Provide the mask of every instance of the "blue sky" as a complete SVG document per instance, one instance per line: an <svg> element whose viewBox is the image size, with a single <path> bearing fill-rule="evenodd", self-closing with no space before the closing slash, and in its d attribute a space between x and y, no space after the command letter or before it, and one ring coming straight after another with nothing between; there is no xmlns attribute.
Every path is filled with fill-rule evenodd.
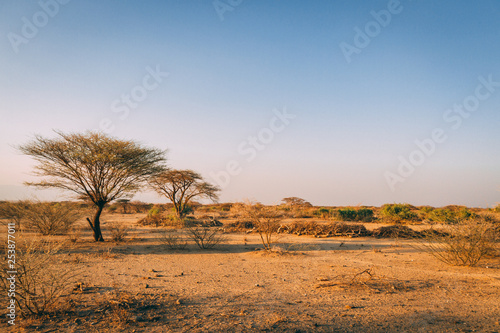
<svg viewBox="0 0 500 333"><path fill-rule="evenodd" d="M65 0L19 1L7 0L0 3L0 155L0 199L16 199L32 193L21 184L31 178L33 162L12 148L31 139L35 133L52 137L54 129L72 133L105 128L112 135L168 150L168 164L173 168L189 168L200 172L206 179L222 186L221 201L238 201L247 198L273 204L288 196L301 196L316 205L378 205L391 202L406 202L418 205L459 204L488 207L500 201L500 19L499 1L257 1L69 1ZM435 129L441 129L446 141L435 143L426 154L414 141L429 142ZM274 132L271 128L277 113L293 115ZM148 192L135 197L149 201L163 200ZM474 110L460 115L452 107L465 105ZM346 56L344 45L355 47L357 52ZM36 195L49 198L62 197L36 191ZM242 154L239 148L255 150L255 154ZM401 158L409 163L411 172L401 166ZM128 106L122 96L133 96ZM228 162L235 169L229 176ZM150 72L160 75L156 82ZM251 137L259 141L253 147Z"/></svg>

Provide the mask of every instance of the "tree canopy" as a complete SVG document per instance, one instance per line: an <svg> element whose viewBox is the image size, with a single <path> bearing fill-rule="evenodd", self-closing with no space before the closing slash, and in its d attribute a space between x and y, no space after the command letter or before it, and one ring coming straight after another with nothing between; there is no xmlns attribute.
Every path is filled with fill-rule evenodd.
<svg viewBox="0 0 500 333"><path fill-rule="evenodd" d="M26 184L44 188L56 188L70 191L76 194L78 198L91 200L98 208L93 223L89 222L94 232L95 240L103 240L100 231L99 217L104 206L111 201L133 195L149 178L166 170L164 151L154 148L147 148L136 142L127 140L120 140L98 132L92 132L67 134L57 131L58 137L51 139L37 135L34 140L18 148L21 152L34 158L38 163L35 167L35 175L45 178L38 182L31 182Z"/></svg>
<svg viewBox="0 0 500 333"><path fill-rule="evenodd" d="M213 201L218 201L218 196L219 188L203 180L201 175L191 170L168 170L156 175L149 180L150 185L158 194L166 196L173 204L178 217L180 218L184 217L188 205L193 198L197 197L201 199L209 199Z"/></svg>

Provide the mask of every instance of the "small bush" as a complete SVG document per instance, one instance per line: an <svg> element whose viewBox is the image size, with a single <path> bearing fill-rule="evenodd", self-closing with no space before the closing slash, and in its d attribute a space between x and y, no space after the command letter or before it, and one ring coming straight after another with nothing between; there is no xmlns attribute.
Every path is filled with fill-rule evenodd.
<svg viewBox="0 0 500 333"><path fill-rule="evenodd" d="M372 222L374 219L374 212L372 209L366 208L360 208L362 209L358 209L356 213L357 214L356 219L357 221L368 222Z"/></svg>
<svg viewBox="0 0 500 333"><path fill-rule="evenodd" d="M356 210L351 208L342 208L337 210L335 216L341 221L354 221L371 222L374 218L374 213L372 209L365 208L361 208Z"/></svg>
<svg viewBox="0 0 500 333"><path fill-rule="evenodd" d="M162 207L157 205L155 205L148 211L147 216L150 217L156 216L161 214L163 211Z"/></svg>
<svg viewBox="0 0 500 333"><path fill-rule="evenodd" d="M76 209L75 206L67 203L55 203L38 201L36 202L30 202L27 207L27 210L24 217L27 222L27 226L39 232L44 235L49 235L62 234L66 233L69 229L81 216L81 212Z"/></svg>
<svg viewBox="0 0 500 333"><path fill-rule="evenodd" d="M247 221L243 220L241 221L231 222L226 225L225 230L227 232L247 232L256 228L255 224L251 221Z"/></svg>
<svg viewBox="0 0 500 333"><path fill-rule="evenodd" d="M420 233L406 226L398 225L393 225L391 226L386 226L378 228L372 231L372 236L379 238L417 238L421 237Z"/></svg>
<svg viewBox="0 0 500 333"><path fill-rule="evenodd" d="M324 237L347 236L353 237L360 236L365 236L370 235L368 231L363 225L357 224L349 224L338 222L323 223L309 222L301 222L297 221L288 224L284 224L279 227L278 233L295 234L299 236L304 235L310 235L318 237Z"/></svg>
<svg viewBox="0 0 500 333"><path fill-rule="evenodd" d="M275 241L275 237L280 226L280 222L284 216L283 212L272 206L265 206L259 203L251 203L249 202L244 204L234 205L233 208L243 217L251 221L255 225L255 229L260 237L265 250L270 251Z"/></svg>
<svg viewBox="0 0 500 333"><path fill-rule="evenodd" d="M454 224L459 222L463 220L477 217L477 215L471 212L466 208L463 207L458 210L454 210L449 208L441 208L435 209L428 213L428 219L435 222L450 224Z"/></svg>
<svg viewBox="0 0 500 333"><path fill-rule="evenodd" d="M460 266L476 266L479 261L488 254L497 254L499 234L495 224L483 218L476 219L467 219L445 227L445 232L431 233L430 232L424 233L424 240L421 245L423 249L438 259L448 264Z"/></svg>
<svg viewBox="0 0 500 333"><path fill-rule="evenodd" d="M191 238L197 245L201 249L209 249L214 247L225 241L225 238L222 232L219 228L203 227L188 227L188 232Z"/></svg>
<svg viewBox="0 0 500 333"><path fill-rule="evenodd" d="M355 221L357 217L357 214L355 210L350 208L346 208L342 209L338 209L337 212L337 217L342 221Z"/></svg>
<svg viewBox="0 0 500 333"><path fill-rule="evenodd" d="M322 207L322 208L317 209L313 211L313 215L316 217L325 219L331 217L331 213L330 209Z"/></svg>
<svg viewBox="0 0 500 333"><path fill-rule="evenodd" d="M16 295L15 300L18 307L24 315L34 314L39 315L52 311L56 305L67 297L70 286L77 275L73 269L61 267L55 257L64 244L35 239L24 246L19 246L16 252ZM7 279L10 275L7 268L0 269L1 280L0 278L0 291L1 295L5 296L10 288L10 284Z"/></svg>
<svg viewBox="0 0 500 333"><path fill-rule="evenodd" d="M397 223L414 221L418 220L418 215L412 211L413 206L406 204L386 204L382 206L381 213L382 217L386 220L390 222Z"/></svg>
<svg viewBox="0 0 500 333"><path fill-rule="evenodd" d="M305 219L314 217L313 216L313 212L312 214L311 209L305 208L300 208L293 211L292 216L294 218L301 218Z"/></svg>
<svg viewBox="0 0 500 333"><path fill-rule="evenodd" d="M128 228L127 228L121 224L114 224L109 228L111 236L111 239L115 242L123 242L128 234Z"/></svg>
<svg viewBox="0 0 500 333"><path fill-rule="evenodd" d="M154 214L156 215L149 215L144 218L137 221L138 224L144 226L153 226L158 227L166 224L166 218L159 214Z"/></svg>
<svg viewBox="0 0 500 333"><path fill-rule="evenodd" d="M160 232L160 241L170 250L184 250L187 246L188 243L186 237L183 233L178 232L178 230L173 230L169 229L171 230L165 230Z"/></svg>
<svg viewBox="0 0 500 333"><path fill-rule="evenodd" d="M500 204L497 204L493 209L495 212L500 213Z"/></svg>
<svg viewBox="0 0 500 333"><path fill-rule="evenodd" d="M16 229L20 231L23 229L21 223L25 217L29 209L30 203L29 201L18 201L14 202L6 201L0 203L0 219L6 219L15 223L16 225Z"/></svg>
<svg viewBox="0 0 500 333"><path fill-rule="evenodd" d="M332 222L327 224L328 230L327 236L347 236L351 237L366 236L370 235L370 233L363 225L359 224L349 224L336 222Z"/></svg>

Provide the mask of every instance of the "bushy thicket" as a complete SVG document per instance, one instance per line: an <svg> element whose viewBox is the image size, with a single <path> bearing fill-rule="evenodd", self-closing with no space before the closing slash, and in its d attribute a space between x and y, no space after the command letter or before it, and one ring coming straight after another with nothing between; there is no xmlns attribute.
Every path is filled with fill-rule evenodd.
<svg viewBox="0 0 500 333"><path fill-rule="evenodd" d="M419 220L418 214L414 211L416 208L408 204L386 204L381 207L380 214L382 218L388 222L396 223L409 222L413 222Z"/></svg>
<svg viewBox="0 0 500 333"><path fill-rule="evenodd" d="M302 235L310 235L320 237L349 236L365 236L369 235L369 231L361 224L348 224L339 222L319 223L312 221L302 222L304 221L296 221L294 222L280 225L277 231L278 233Z"/></svg>
<svg viewBox="0 0 500 333"><path fill-rule="evenodd" d="M370 222L374 220L374 212L372 209L366 208L355 209L349 208L342 208L337 210L335 215L339 220L344 221L355 221Z"/></svg>
<svg viewBox="0 0 500 333"><path fill-rule="evenodd" d="M455 224L463 220L469 219L477 217L477 214L473 213L468 209L464 207L458 209L444 208L439 208L433 209L427 214L427 218L431 221L442 223L451 224Z"/></svg>

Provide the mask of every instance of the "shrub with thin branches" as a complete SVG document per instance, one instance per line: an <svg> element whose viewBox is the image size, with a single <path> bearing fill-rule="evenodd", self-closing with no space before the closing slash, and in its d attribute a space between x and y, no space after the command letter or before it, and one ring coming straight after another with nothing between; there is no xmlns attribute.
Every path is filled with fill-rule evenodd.
<svg viewBox="0 0 500 333"><path fill-rule="evenodd" d="M54 256L62 249L63 243L56 243L45 240L34 239L23 246L19 245L16 251L16 294L15 301L22 314L27 315L31 314L38 315L50 312L61 301L67 296L71 285L78 273L69 268L62 268ZM0 285L0 294L5 297L10 287L10 282L6 279L10 277L9 270L5 268L0 271L1 278Z"/></svg>
<svg viewBox="0 0 500 333"><path fill-rule="evenodd" d="M197 245L201 249L208 249L213 248L218 245L224 242L226 238L224 236L222 231L218 228L202 226L189 226L187 229L190 237Z"/></svg>
<svg viewBox="0 0 500 333"><path fill-rule="evenodd" d="M187 246L187 240L186 235L185 235L181 232L175 229L168 229L170 230L165 230L160 232L160 241L170 250L184 250Z"/></svg>
<svg viewBox="0 0 500 333"><path fill-rule="evenodd" d="M25 200L15 201L16 202L9 201L5 201L0 203L0 219L6 219L15 223L16 225L16 229L20 231L22 230L21 222L22 222L27 212L30 205L29 201Z"/></svg>
<svg viewBox="0 0 500 333"><path fill-rule="evenodd" d="M265 206L259 203L252 203L248 202L244 204L239 204L237 209L241 217L251 221L255 226L256 233L258 232L265 250L270 251L275 240L276 235L280 226L280 223L284 216L282 212L278 210L275 206Z"/></svg>
<svg viewBox="0 0 500 333"><path fill-rule="evenodd" d="M70 228L80 217L81 213L76 206L68 203L57 202L28 201L24 218L28 227L35 230L43 235L65 234Z"/></svg>
<svg viewBox="0 0 500 333"><path fill-rule="evenodd" d="M427 252L431 254L439 260L448 264L459 266L476 266L480 260L489 254L495 253L498 248L498 244L499 236L496 225L487 219L480 218L474 219L465 219L451 225L446 225L443 231L439 232L422 232L423 240L420 246Z"/></svg>
<svg viewBox="0 0 500 333"><path fill-rule="evenodd" d="M115 242L123 242L128 234L128 228L120 224L114 224L109 228L111 235L111 239Z"/></svg>

